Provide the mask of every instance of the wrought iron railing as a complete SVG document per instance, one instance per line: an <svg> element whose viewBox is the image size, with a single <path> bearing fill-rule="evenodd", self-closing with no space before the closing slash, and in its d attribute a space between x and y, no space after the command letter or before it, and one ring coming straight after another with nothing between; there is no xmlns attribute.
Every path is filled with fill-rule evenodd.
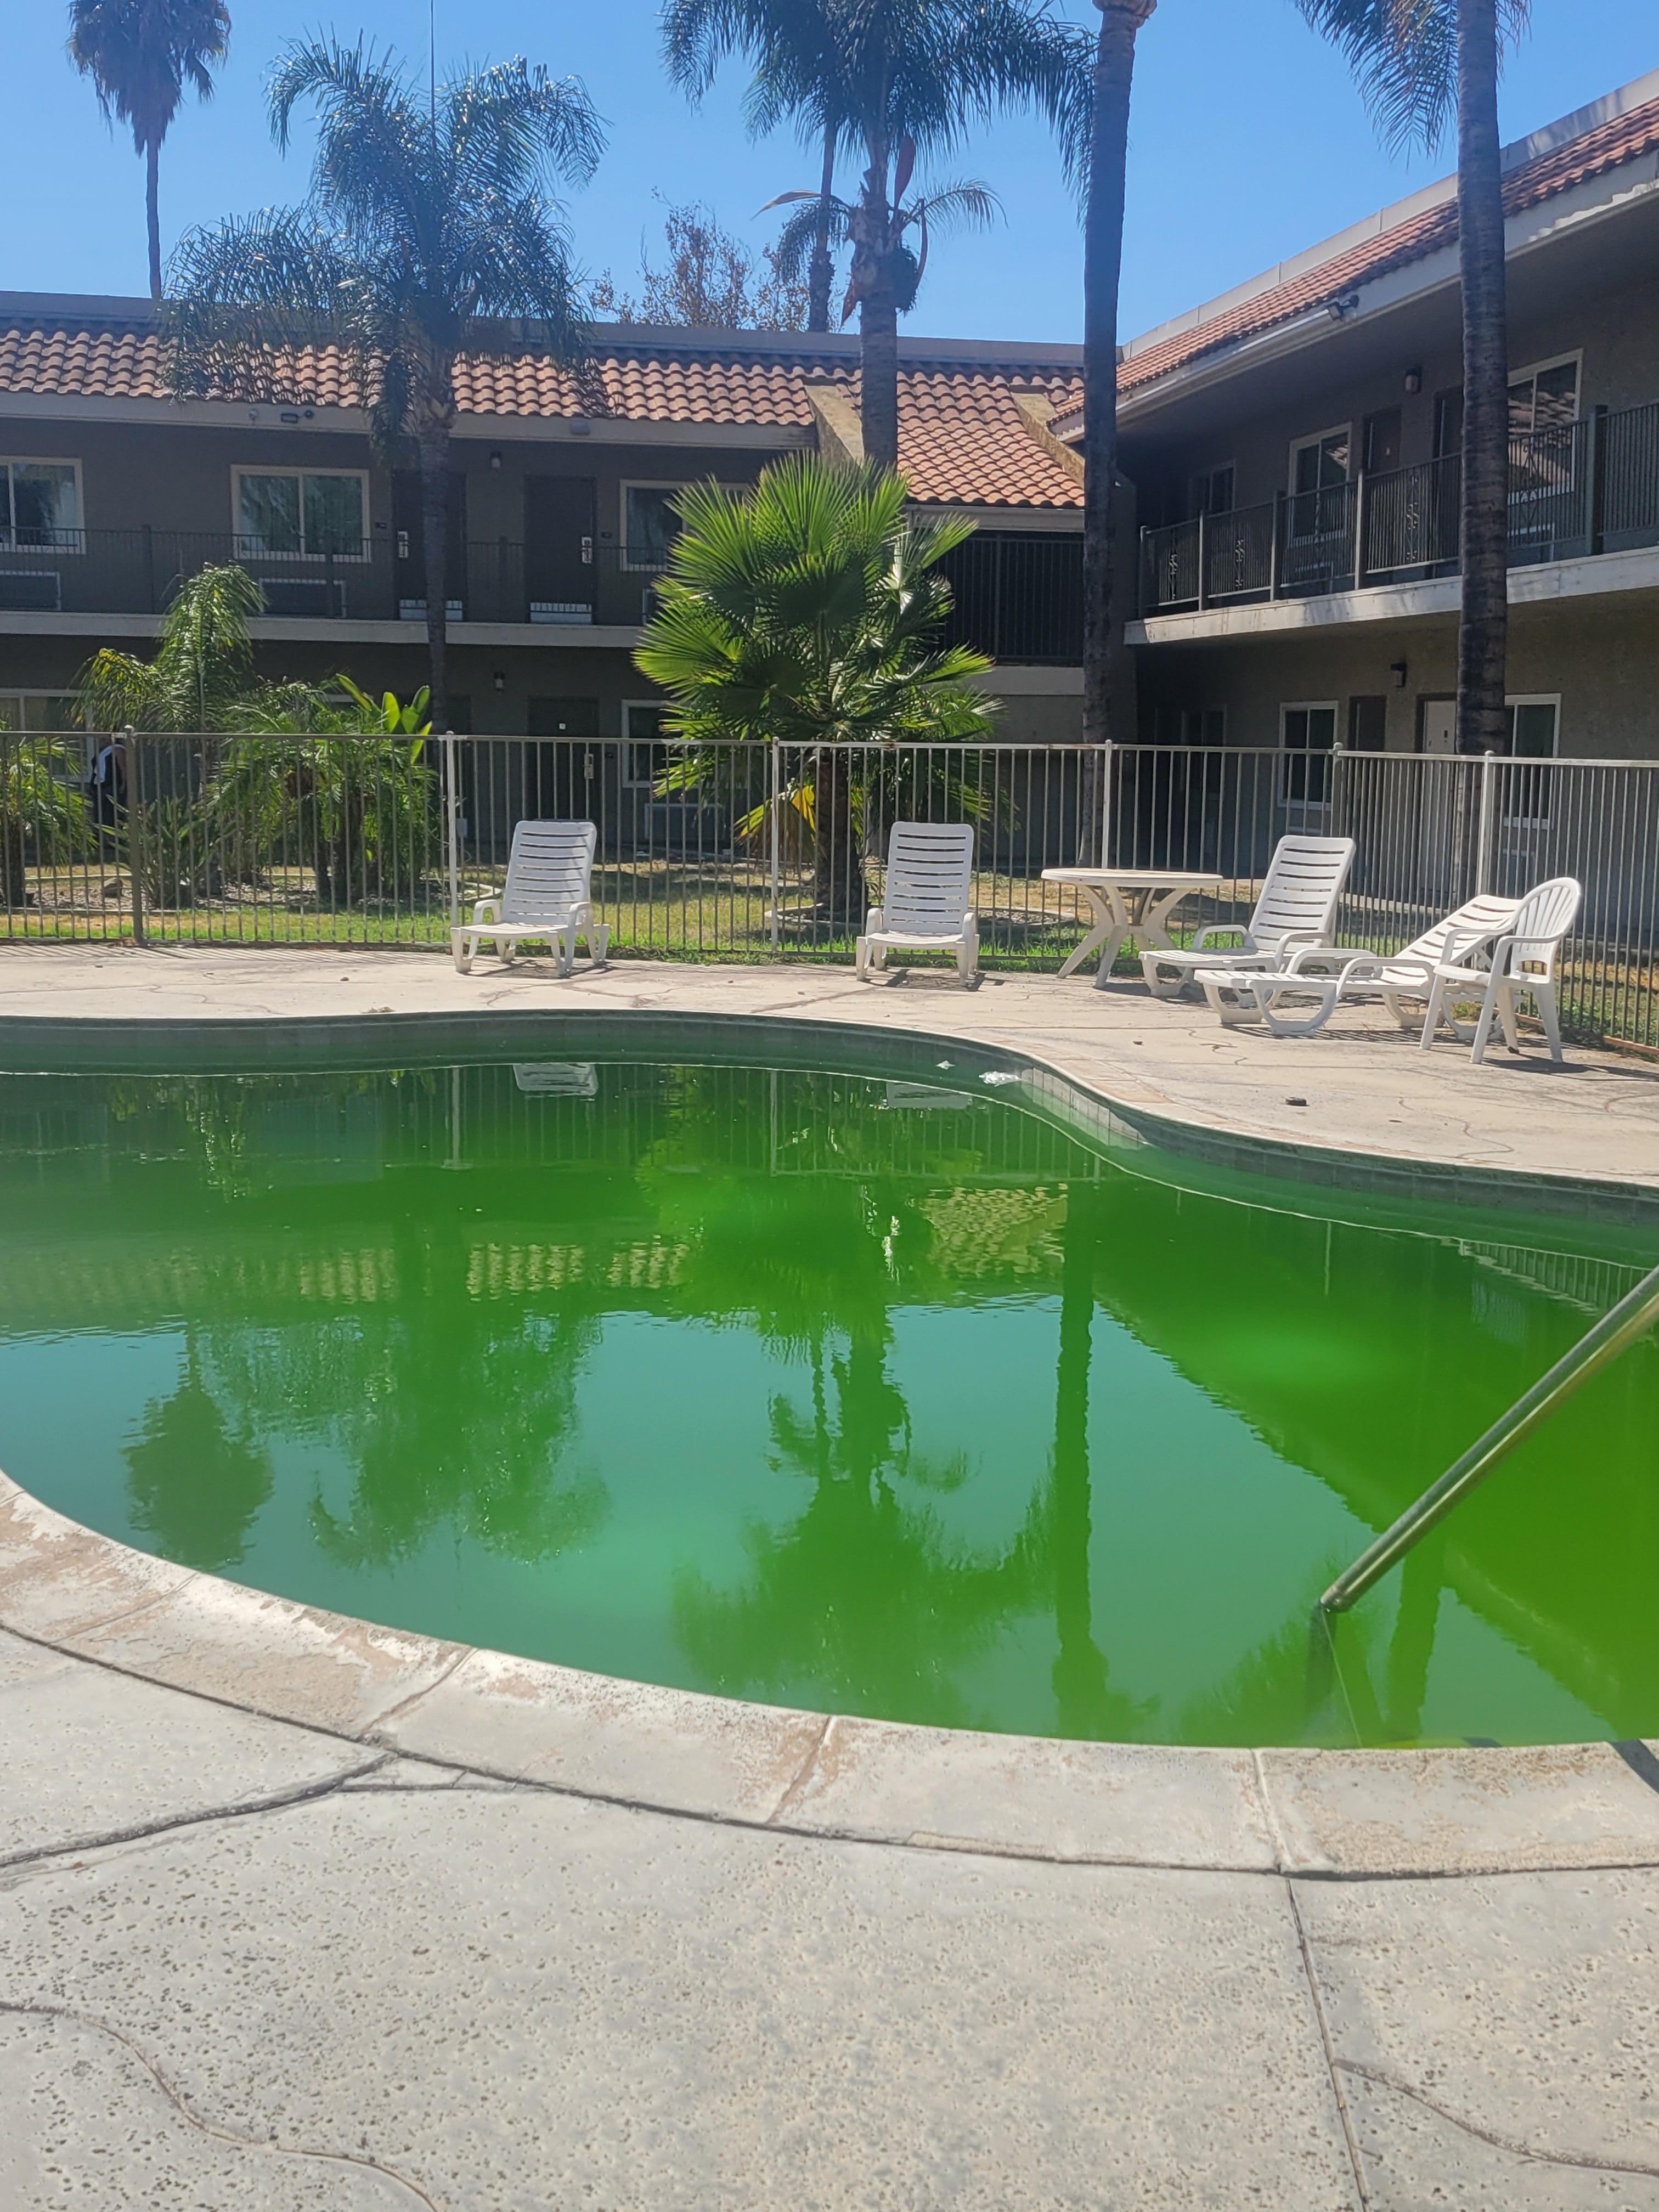
<svg viewBox="0 0 1659 2212"><path fill-rule="evenodd" d="M1455 454L1396 471L1365 474L1318 491L1280 494L1269 502L1141 532L1140 605L1143 614L1206 610L1238 601L1320 594L1453 573L1460 559L1461 466ZM1601 409L1578 421L1510 439L1508 549L1512 564L1577 557L1659 543L1659 402L1616 413Z"/></svg>
<svg viewBox="0 0 1659 2212"><path fill-rule="evenodd" d="M418 622L425 616L424 566L411 533L379 536L319 552L271 550L244 535L147 529L58 532L33 541L0 542L0 611L160 615L184 580L210 564L239 564L257 579L265 597L264 617L276 621ZM469 540L449 549L447 602L453 622L557 629L639 626L651 613L654 587L667 565L662 547L601 544L588 538L537 543L502 537ZM1076 664L1082 655L1081 538L1077 533L977 532L948 560L955 598L948 635L1001 660Z"/></svg>
<svg viewBox="0 0 1659 2212"><path fill-rule="evenodd" d="M279 621L418 621L424 614L423 562L399 538L377 537L315 552L273 550L240 533L182 532L149 528L54 532L50 542L0 543L0 611L160 615L183 581L210 565L240 565L258 580L265 597L264 617ZM648 610L651 588L665 564L659 549L594 545L591 540L539 547L502 538L461 544L450 550L447 602L455 622L637 626Z"/></svg>
<svg viewBox="0 0 1659 2212"><path fill-rule="evenodd" d="M1211 881L1181 909L1182 928L1247 917L1279 836L1302 828L1353 836L1358 850L1336 922L1340 942L1395 951L1479 890L1517 895L1544 878L1571 874L1585 885L1584 906L1564 956L1559 995L1567 1034L1659 1048L1659 763L1145 745L711 745L607 738L128 736L113 761L103 738L0 732L0 940L447 946L453 915L501 888L514 824L522 817L581 817L598 825L594 902L622 957L842 961L878 887L887 825L896 818L969 820L976 826L975 900L986 965L1052 973L1080 941L1089 920L1085 896L1043 872L1080 865L1205 872Z"/></svg>

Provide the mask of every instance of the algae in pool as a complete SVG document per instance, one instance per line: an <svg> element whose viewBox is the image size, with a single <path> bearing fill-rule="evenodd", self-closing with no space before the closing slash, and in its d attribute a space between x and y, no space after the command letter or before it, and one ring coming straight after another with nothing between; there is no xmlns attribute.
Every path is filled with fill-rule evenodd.
<svg viewBox="0 0 1659 2212"><path fill-rule="evenodd" d="M961 1093L799 1069L545 1063L255 1078L0 1077L0 1467L62 1511L143 1548L325 1607L589 1669L811 1708L1004 1730L1188 1743L1575 1740L1659 1729L1659 1651L1650 1627L1659 1352L1644 1342L1589 1387L1336 1629L1334 1670L1310 1613L1323 1583L1632 1283L1653 1256L1637 1236L1580 1224L1394 1207L1198 1168L1130 1141L1096 1148L1041 1118L1016 1085Z"/></svg>

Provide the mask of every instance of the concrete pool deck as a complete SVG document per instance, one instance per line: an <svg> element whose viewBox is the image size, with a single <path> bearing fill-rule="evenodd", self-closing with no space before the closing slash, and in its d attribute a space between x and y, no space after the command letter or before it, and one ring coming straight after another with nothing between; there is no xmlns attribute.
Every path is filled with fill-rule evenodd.
<svg viewBox="0 0 1659 2212"><path fill-rule="evenodd" d="M0 2030L9 2096L0 2134L0 2204L491 2208L1659 2208L1659 1753L1652 1745L1409 1753L1189 1752L957 1735L784 1712L585 1676L339 1620L126 1551L0 1482ZM1009 977L966 994L926 979L860 989L843 972L618 966L562 984L530 963L506 975L411 956L52 950L0 952L0 1067L64 1020L95 1045L101 1023L290 1018L621 1008L880 1023L1030 1054L1157 1121L1297 1144L1302 1173L1324 1146L1408 1163L1659 1191L1659 1070L1586 1053L1565 1075L1352 1026L1306 1045L1245 1037L1133 993Z"/></svg>

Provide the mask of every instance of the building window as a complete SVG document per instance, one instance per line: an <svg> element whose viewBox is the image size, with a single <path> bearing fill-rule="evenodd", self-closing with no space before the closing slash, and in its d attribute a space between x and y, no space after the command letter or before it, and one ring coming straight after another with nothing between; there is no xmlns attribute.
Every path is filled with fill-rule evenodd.
<svg viewBox="0 0 1659 2212"><path fill-rule="evenodd" d="M1552 763L1558 753L1560 700L1556 696L1540 696L1512 697L1507 702L1509 714L1508 755L1520 762ZM1504 818L1506 823L1544 824L1550 819L1553 774L1541 765L1510 770L1504 782Z"/></svg>
<svg viewBox="0 0 1659 2212"><path fill-rule="evenodd" d="M82 730L86 723L86 710L79 696L71 692L10 690L0 691L0 732L61 732Z"/></svg>
<svg viewBox="0 0 1659 2212"><path fill-rule="evenodd" d="M669 761L669 747L661 740L660 732L665 708L659 702L624 702L623 708L623 781L625 786L654 789Z"/></svg>
<svg viewBox="0 0 1659 2212"><path fill-rule="evenodd" d="M1234 463L1228 463L1211 467L1194 477L1190 484L1189 517L1231 514L1236 506L1236 470Z"/></svg>
<svg viewBox="0 0 1659 2212"><path fill-rule="evenodd" d="M1335 702L1286 703L1281 707L1281 803L1290 808L1324 808L1329 805L1332 758L1334 748L1338 708Z"/></svg>
<svg viewBox="0 0 1659 2212"><path fill-rule="evenodd" d="M1307 539L1341 532L1346 521L1346 499L1352 464L1352 425L1343 425L1294 442L1291 456L1291 532L1295 538Z"/></svg>
<svg viewBox="0 0 1659 2212"><path fill-rule="evenodd" d="M1509 426L1511 437L1562 428L1577 419L1580 358L1577 356L1523 370L1510 379L1509 386Z"/></svg>
<svg viewBox="0 0 1659 2212"><path fill-rule="evenodd" d="M1154 717L1155 742L1162 745L1178 746L1189 750L1222 747L1226 742L1226 711L1225 707L1191 708L1159 704Z"/></svg>
<svg viewBox="0 0 1659 2212"><path fill-rule="evenodd" d="M1508 424L1510 440L1527 438L1537 432L1567 430L1578 418L1581 356L1577 355L1524 368L1510 378ZM1437 457L1460 453L1463 441L1464 399L1462 387L1452 387L1436 395L1434 446Z"/></svg>
<svg viewBox="0 0 1659 2212"><path fill-rule="evenodd" d="M367 557L367 477L362 472L333 472L307 470L273 471L234 471L234 497L238 558L271 556L316 560L329 556L357 561Z"/></svg>
<svg viewBox="0 0 1659 2212"><path fill-rule="evenodd" d="M84 550L79 464L72 460L21 459L0 459L0 544L10 547L48 547L73 551Z"/></svg>
<svg viewBox="0 0 1659 2212"><path fill-rule="evenodd" d="M683 488L680 484L629 483L623 487L623 566L628 569L657 571L665 568L669 551L682 526L672 503Z"/></svg>

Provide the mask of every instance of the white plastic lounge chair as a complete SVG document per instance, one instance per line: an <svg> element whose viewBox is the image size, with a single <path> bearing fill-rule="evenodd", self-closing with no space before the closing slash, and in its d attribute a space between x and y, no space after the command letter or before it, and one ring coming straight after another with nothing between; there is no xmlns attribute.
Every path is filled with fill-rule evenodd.
<svg viewBox="0 0 1659 2212"><path fill-rule="evenodd" d="M1196 979L1224 1025L1262 1021L1278 1036L1309 1036L1323 1028L1340 1001L1381 1000L1402 1027L1416 1026L1416 1014L1404 1012L1403 1000L1433 1000L1439 972L1462 978L1475 974L1484 988L1487 971L1471 965L1510 928L1522 901L1482 895L1468 902L1395 955L1379 955L1342 947L1304 948L1291 951L1280 968L1269 971L1218 967L1200 970ZM1279 1008L1299 1002L1304 1011L1293 1014ZM1425 1042L1434 1034L1431 1027L1425 1030Z"/></svg>
<svg viewBox="0 0 1659 2212"><path fill-rule="evenodd" d="M1287 834L1278 841L1256 904L1248 924L1212 924L1200 930L1187 950L1148 950L1142 953L1143 973L1149 989L1158 998L1174 999L1194 981L1197 970L1225 963L1231 969L1279 968L1292 948L1328 944L1339 897L1355 857L1353 839ZM1243 936L1241 945L1224 945L1216 940Z"/></svg>
<svg viewBox="0 0 1659 2212"><path fill-rule="evenodd" d="M855 946L855 973L862 979L872 966L880 970L889 949L951 950L964 986L975 975L978 956L977 921L970 905L975 832L970 823L895 823L890 831L883 907L872 908Z"/></svg>
<svg viewBox="0 0 1659 2212"><path fill-rule="evenodd" d="M577 937L586 937L594 966L605 964L610 930L595 921L589 891L598 833L591 820L521 821L514 828L502 894L476 902L470 925L456 927L451 935L455 967L465 975L483 940L492 940L504 963L510 963L520 942L542 939L560 951L560 974L568 976L574 970Z"/></svg>
<svg viewBox="0 0 1659 2212"><path fill-rule="evenodd" d="M1481 1011L1474 1030L1471 1059L1476 1065L1483 1060L1495 1015L1510 1049L1519 1049L1516 1011L1517 999L1529 995L1535 1002L1554 1062L1564 1060L1557 1000L1556 971L1561 944L1577 918L1583 897L1582 884L1565 877L1548 880L1531 889L1521 902L1510 927L1491 945L1488 967L1480 970L1455 964L1449 958L1437 967L1421 1042L1429 1045L1443 1017L1461 1038L1468 1032L1449 1015L1448 1000L1483 989Z"/></svg>

